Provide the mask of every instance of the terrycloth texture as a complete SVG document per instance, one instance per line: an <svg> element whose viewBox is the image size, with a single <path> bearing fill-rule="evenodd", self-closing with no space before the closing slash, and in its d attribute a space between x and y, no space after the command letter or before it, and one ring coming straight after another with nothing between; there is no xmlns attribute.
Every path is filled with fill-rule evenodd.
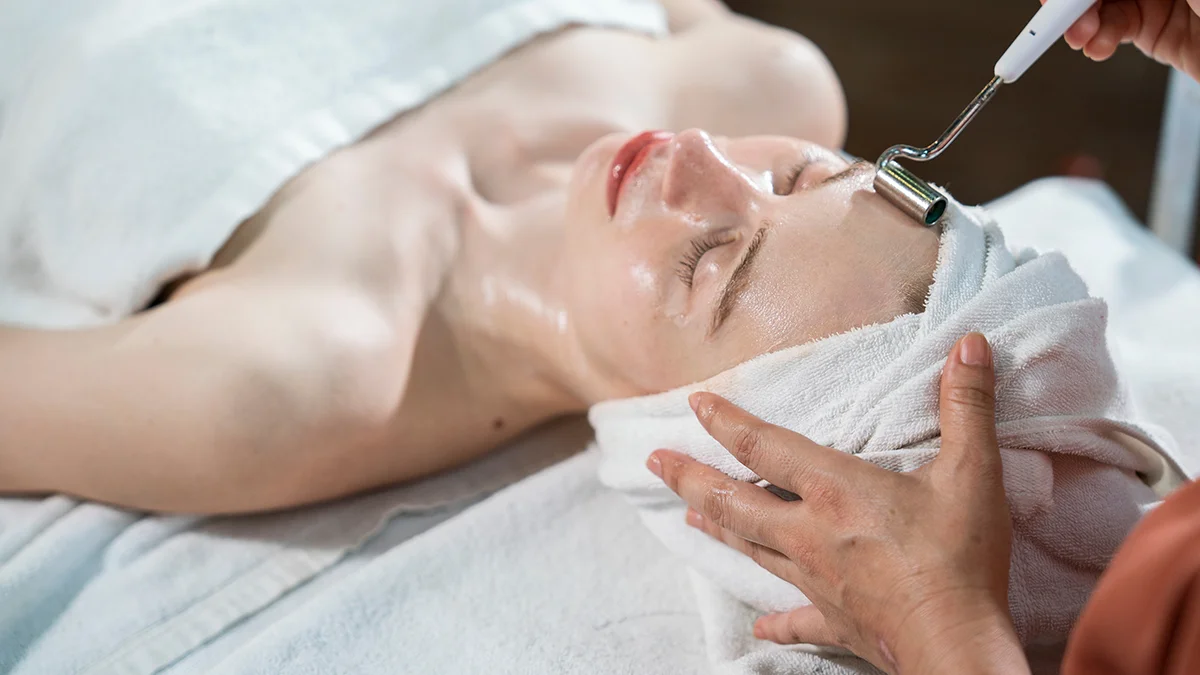
<svg viewBox="0 0 1200 675"><path fill-rule="evenodd" d="M597 453L591 452L528 479L415 537L411 535L448 516L452 509L396 517L378 537L295 590L157 671L167 675L321 673L456 675L479 672L555 675L597 673L764 675L870 672L860 661L819 659L796 648L780 648L754 640L749 630L757 611L694 574L680 575L680 563L645 529L619 493L601 488L596 478ZM1091 288L1115 290L1109 334L1145 354L1164 353L1154 372L1164 372L1176 359L1171 346L1200 341L1200 328L1187 318L1200 315L1200 272L1144 234L1104 187L1054 179L1026 187L996 210L1011 240L1043 246L1058 236ZM151 519L122 548L121 564L108 564L87 585L106 589L75 601L19 668L18 673L73 673L94 662L107 645L87 639L104 629L101 639L123 635L108 625L127 613L143 619L165 589L199 583L239 544L249 545L251 527L265 532L259 519L177 524ZM1200 369L1184 359L1173 379L1142 378L1144 361L1118 362L1139 400L1200 401ZM433 479L420 495L453 498L485 476L497 485L511 478L504 469L529 462L528 456L499 455L450 476ZM282 543L310 521L372 509L370 501L313 508L276 522L269 537ZM559 457L581 447L587 431L543 439ZM1179 437L1200 435L1200 418L1180 416L1163 421ZM76 583L47 570L42 589ZM1200 446L1190 445L1180 461L1200 461ZM161 603L162 616L174 616L180 608L173 601ZM1120 266L1089 265L1119 254ZM725 626L701 619L716 615L731 617ZM401 501L409 488L400 488L387 498ZM122 632L137 619L120 619ZM173 562L179 573L162 578ZM185 549L191 558L171 558Z"/></svg>
<svg viewBox="0 0 1200 675"><path fill-rule="evenodd" d="M598 455L594 451L517 485L347 575L306 604L292 604L251 642L240 642L233 657L226 636L167 670L170 675L341 672L367 675L417 672L427 675L498 672L545 675L576 673L719 673L723 675L824 674L871 671L860 661L818 658L798 648L781 648L754 640L750 628L757 611L694 574L680 575L680 562L656 541L617 492L601 488L595 477ZM1200 341L1200 329L1170 315L1174 312L1200 317L1200 272L1180 259L1162 255L1162 246L1144 234L1104 187L1054 179L1029 186L1004 203L1002 225L1022 234L1018 242L1042 245L1048 236L1063 237L1066 250L1076 251L1090 287L1122 289L1109 330L1148 355L1160 348L1169 355L1157 364L1165 369L1173 359L1162 336L1180 344ZM1200 368L1185 370L1170 382L1142 379L1139 365L1117 368L1130 376L1135 394L1200 402ZM1200 417L1168 419L1173 435L1200 435ZM1169 269L1172 292L1138 294L1151 276L1165 286ZM1123 263L1115 268L1083 264L1112 255L1119 248ZM1181 460L1200 460L1200 446L1186 446ZM725 626L701 619L716 615L731 617ZM359 554L337 566L338 571L358 561Z"/></svg>
<svg viewBox="0 0 1200 675"><path fill-rule="evenodd" d="M601 481L627 495L650 530L714 586L759 610L783 611L808 602L799 591L684 523L684 505L644 468L645 459L655 448L676 448L741 480L760 481L705 433L685 402L689 392L713 390L769 421L894 471L913 470L935 457L939 444L937 401L939 373L952 344L968 330L982 331L993 344L998 375L998 429L1015 529L1010 601L1018 633L1027 644L1051 644L1064 638L1114 549L1156 496L1135 473L1154 483L1172 470L1152 439L1138 428L1112 420L1127 420L1129 412L1105 346L1105 304L1089 297L1083 283L1059 254L1014 257L982 210L954 206L945 225L939 262L925 311L755 359L703 383L654 396L595 405L590 414L602 455ZM705 616L709 624L727 624L730 617L716 611Z"/></svg>
<svg viewBox="0 0 1200 675"><path fill-rule="evenodd" d="M723 675L819 674L872 671L860 661L819 658L798 648L781 648L754 640L750 628L757 611L693 573L681 576L679 560L658 544L616 492L602 489L595 477L598 455L590 452L517 485L349 574L306 604L296 604L233 655L225 637L169 669L170 675L269 673L352 672L363 675L417 672L427 675L498 672L545 675L576 673L719 673ZM1045 245L1048 237L1062 237L1091 287L1115 291L1109 334L1151 356L1157 349L1168 355L1153 365L1164 372L1174 360L1170 344L1200 343L1200 327L1186 317L1200 316L1200 272L1144 234L1105 187L1053 179L1026 187L997 209L1016 242ZM1200 403L1200 369L1183 360L1174 380L1143 379L1141 361L1117 368L1131 379L1135 395ZM1176 436L1200 435L1200 418L1182 416L1164 420ZM1200 461L1200 446L1191 445L1179 461ZM1112 257L1119 249L1121 266L1089 265ZM719 615L731 619L723 626L701 619ZM359 554L338 566L338 570L355 563ZM1052 660L1044 672L1055 672Z"/></svg>
<svg viewBox="0 0 1200 675"><path fill-rule="evenodd" d="M303 166L401 112L419 105L501 55L544 32L575 24L601 25L657 34L667 30L662 8L649 0L384 0L373 2L254 0L200 0L164 3L147 0L65 0L49 3L0 1L0 322L69 328L115 320L144 304L165 278L202 267L239 223ZM152 517L59 497L42 500L0 499L0 673L156 673L235 628L244 633L254 616L313 587L398 513L420 514L429 527L443 510L466 504L582 446L562 444L561 436L546 454L501 454L477 467L402 488L310 509L250 518L205 519Z"/></svg>
<svg viewBox="0 0 1200 675"><path fill-rule="evenodd" d="M595 481L596 456L579 455L513 487L381 557L211 667L223 675L278 675L282 673L352 673L356 675L457 675L493 673L520 675L583 675L604 674L675 675L707 672L702 630L686 579L629 512Z"/></svg>
<svg viewBox="0 0 1200 675"><path fill-rule="evenodd" d="M0 322L47 327L71 327L115 321L145 306L168 279L203 269L241 221L256 212L282 184L310 163L404 111L414 108L535 35L574 23L610 26L655 33L666 30L662 8L650 0L307 0L298 3L287 0L64 0L16 3L0 0L0 116Z"/></svg>
<svg viewBox="0 0 1200 675"><path fill-rule="evenodd" d="M160 673L216 641L226 653L250 641L280 617L274 605L286 605L284 614L298 612L342 577L353 574L381 552L377 548L359 552L390 521L395 521L383 538L399 542L434 525L481 498L579 451L587 437L569 425L555 425L469 466L422 481L326 505L249 517L197 518L144 516L56 497L42 502L0 501L0 671L16 675L140 673ZM274 618L260 624L258 615L274 613ZM189 664L185 672L206 672Z"/></svg>
<svg viewBox="0 0 1200 675"><path fill-rule="evenodd" d="M1200 476L1200 335L1200 268L1167 247L1138 221L1112 190L1098 181L1056 178L1036 181L990 205L989 212L997 219L1008 240L1044 251L1062 251L1086 283L1092 295L1105 299L1109 310L1108 343L1122 380L1128 384L1136 409L1136 419L1146 419L1169 430L1176 446L1163 445L1189 477Z"/></svg>

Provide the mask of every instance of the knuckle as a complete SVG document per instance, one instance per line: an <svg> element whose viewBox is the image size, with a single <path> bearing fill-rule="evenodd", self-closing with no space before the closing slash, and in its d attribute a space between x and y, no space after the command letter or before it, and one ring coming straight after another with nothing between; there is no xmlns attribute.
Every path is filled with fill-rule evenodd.
<svg viewBox="0 0 1200 675"><path fill-rule="evenodd" d="M730 490L722 486L715 486L704 493L702 508L704 515L712 522L722 527L726 527L730 505Z"/></svg>
<svg viewBox="0 0 1200 675"><path fill-rule="evenodd" d="M799 568L807 573L811 573L816 567L816 558L812 547L802 538L793 534L785 540L786 548L785 555Z"/></svg>
<svg viewBox="0 0 1200 675"><path fill-rule="evenodd" d="M761 430L752 425L746 425L737 430L734 436L731 451L744 463L753 463L762 451L763 439Z"/></svg>
<svg viewBox="0 0 1200 675"><path fill-rule="evenodd" d="M808 502L831 508L836 512L842 501L842 492L839 485L827 476L810 476L805 476L807 488L804 497Z"/></svg>
<svg viewBox="0 0 1200 675"><path fill-rule="evenodd" d="M794 614L789 616L785 629L787 641L793 643L800 643L807 637L799 615Z"/></svg>
<svg viewBox="0 0 1200 675"><path fill-rule="evenodd" d="M949 388L947 395L948 402L957 408L971 414L992 414L995 407L995 398L994 393L978 386L954 386Z"/></svg>
<svg viewBox="0 0 1200 675"><path fill-rule="evenodd" d="M819 560L812 549L807 546L798 546L793 549L791 556L793 563L810 575L815 574L819 564Z"/></svg>
<svg viewBox="0 0 1200 675"><path fill-rule="evenodd" d="M762 546L753 543L749 543L742 547L747 556L758 565L762 566L764 555L764 551Z"/></svg>

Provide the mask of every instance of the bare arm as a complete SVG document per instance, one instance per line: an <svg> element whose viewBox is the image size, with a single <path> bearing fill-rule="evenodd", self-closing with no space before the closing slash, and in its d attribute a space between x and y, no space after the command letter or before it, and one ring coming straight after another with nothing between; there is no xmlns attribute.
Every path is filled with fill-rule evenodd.
<svg viewBox="0 0 1200 675"><path fill-rule="evenodd" d="M437 290L437 253L417 234L381 258L377 229L320 227L325 220L374 222L391 231L389 204L349 191L370 188L371 176L353 175L331 181L319 178L276 212L288 226L269 230L231 269L210 273L191 291L154 310L107 328L56 332L0 328L0 484L0 493L59 492L151 511L232 512L271 509L338 496L371 485L371 468L342 460L335 476L321 469L338 463L385 424L398 406L408 378L411 356L426 307Z"/></svg>
<svg viewBox="0 0 1200 675"><path fill-rule="evenodd" d="M387 381L372 382L362 360L386 344L386 331L377 313L348 295L302 288L278 293L264 288L217 285L117 326L78 332L51 332L10 329L0 330L0 369L6 376L0 386L0 492L60 492L142 509L177 511L233 511L275 507L288 501L286 467L300 467L306 454L326 451L353 429L361 428L386 396ZM342 336L324 327L322 319L353 326Z"/></svg>

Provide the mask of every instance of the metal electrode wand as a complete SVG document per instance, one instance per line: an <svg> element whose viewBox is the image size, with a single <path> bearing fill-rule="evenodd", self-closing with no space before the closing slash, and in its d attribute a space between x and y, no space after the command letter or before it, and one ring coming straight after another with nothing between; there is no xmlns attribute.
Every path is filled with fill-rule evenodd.
<svg viewBox="0 0 1200 675"><path fill-rule="evenodd" d="M1048 0L1033 18L996 64L994 77L934 143L923 148L906 145L895 145L885 151L876 162L877 173L874 182L876 191L911 217L927 226L935 225L946 210L947 200L943 194L900 165L896 160L904 158L922 162L932 160L945 151L997 92L1001 84L1014 82L1031 66L1093 5L1095 0Z"/></svg>

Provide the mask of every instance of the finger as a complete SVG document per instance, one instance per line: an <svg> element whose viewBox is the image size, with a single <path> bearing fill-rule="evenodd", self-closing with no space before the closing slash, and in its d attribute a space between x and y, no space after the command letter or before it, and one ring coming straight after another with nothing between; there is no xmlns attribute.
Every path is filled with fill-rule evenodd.
<svg viewBox="0 0 1200 675"><path fill-rule="evenodd" d="M798 506L781 500L759 486L734 479L685 455L667 450L653 452L647 464L661 479L693 509L721 527L730 530L746 540L778 549L780 542L779 533L792 519L787 511Z"/></svg>
<svg viewBox="0 0 1200 675"><path fill-rule="evenodd" d="M809 605L786 613L764 615L757 620L754 627L754 633L756 637L781 644L807 644L827 646L840 646L840 642L829 627L822 613L814 606Z"/></svg>
<svg viewBox="0 0 1200 675"><path fill-rule="evenodd" d="M992 350L985 337L978 333L971 333L959 340L952 350L942 373L940 389L940 413L942 432L942 447L935 464L945 466L959 466L965 463L997 470L1001 468L996 436L995 405L995 380Z"/></svg>
<svg viewBox="0 0 1200 675"><path fill-rule="evenodd" d="M1083 51L1086 56L1097 61L1104 61L1111 57L1123 41L1133 37L1134 26L1128 13L1128 7L1122 3L1106 3L1100 10L1100 25L1098 30L1095 34L1086 44Z"/></svg>
<svg viewBox="0 0 1200 675"><path fill-rule="evenodd" d="M1072 49L1079 50L1088 44L1100 29L1101 23L1100 4L1098 3L1089 8L1064 34L1065 41Z"/></svg>
<svg viewBox="0 0 1200 675"><path fill-rule="evenodd" d="M767 423L715 394L693 393L689 400L699 420L706 430L742 464L773 484L796 493L804 500L820 495L827 495L849 476L874 467L838 451L824 447L792 431Z"/></svg>
<svg viewBox="0 0 1200 675"><path fill-rule="evenodd" d="M728 530L717 525L693 509L689 509L686 522L691 526L704 532L713 538L746 555L759 565L779 578L794 584L799 580L799 569L787 556L772 548L747 540Z"/></svg>

